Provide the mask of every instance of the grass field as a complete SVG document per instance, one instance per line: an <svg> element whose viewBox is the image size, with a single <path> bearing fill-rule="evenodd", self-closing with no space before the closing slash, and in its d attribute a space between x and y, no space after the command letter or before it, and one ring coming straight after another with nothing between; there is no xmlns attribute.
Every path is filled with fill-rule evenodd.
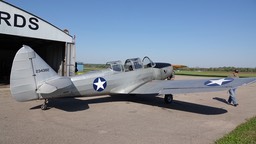
<svg viewBox="0 0 256 144"><path fill-rule="evenodd" d="M256 117L250 118L247 122L240 125L230 133L226 135L222 138L216 141L215 143L218 144L256 144Z"/></svg>
<svg viewBox="0 0 256 144"><path fill-rule="evenodd" d="M92 67L88 67L84 69L83 73L86 73L92 71L102 70L103 68Z"/></svg>

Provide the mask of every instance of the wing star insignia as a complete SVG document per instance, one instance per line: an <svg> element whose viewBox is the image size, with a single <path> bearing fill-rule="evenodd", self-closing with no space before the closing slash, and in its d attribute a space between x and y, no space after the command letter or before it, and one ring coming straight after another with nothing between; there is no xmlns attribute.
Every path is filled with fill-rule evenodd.
<svg viewBox="0 0 256 144"><path fill-rule="evenodd" d="M209 80L205 82L205 85L210 86L219 86L224 85L233 81L235 79L231 78L223 78L221 79L217 79Z"/></svg>
<svg viewBox="0 0 256 144"><path fill-rule="evenodd" d="M104 78L100 77L99 77L95 79L93 83L93 87L95 90L96 91L100 92L104 90L107 86L107 82Z"/></svg>

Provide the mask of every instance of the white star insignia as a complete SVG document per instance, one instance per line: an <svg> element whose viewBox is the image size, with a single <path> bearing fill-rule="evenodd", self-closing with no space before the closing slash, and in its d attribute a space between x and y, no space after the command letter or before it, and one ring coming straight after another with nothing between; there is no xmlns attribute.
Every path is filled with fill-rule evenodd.
<svg viewBox="0 0 256 144"><path fill-rule="evenodd" d="M210 83L207 84L207 86L215 84L220 85L218 86L222 85L223 82L233 81L232 80L228 80L224 78L216 80L210 80Z"/></svg>
<svg viewBox="0 0 256 144"><path fill-rule="evenodd" d="M97 92L100 88L104 89L104 86L103 85L107 82L105 81L101 81L99 77L98 80L99 81L93 84L97 86L97 90L96 88Z"/></svg>

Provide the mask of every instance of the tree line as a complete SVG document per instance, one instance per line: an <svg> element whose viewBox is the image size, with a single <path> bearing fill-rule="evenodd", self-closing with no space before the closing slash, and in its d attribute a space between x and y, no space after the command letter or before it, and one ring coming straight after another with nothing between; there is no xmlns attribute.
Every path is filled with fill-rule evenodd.
<svg viewBox="0 0 256 144"><path fill-rule="evenodd" d="M184 67L186 68L181 68L180 70L195 71L220 71L227 72L234 71L236 69L240 72L256 72L256 68L247 68L231 67L225 67L209 68L200 68L198 67L194 68Z"/></svg>
<svg viewBox="0 0 256 144"><path fill-rule="evenodd" d="M184 67L182 68L178 68L179 70L194 71L217 71L230 72L235 70L236 69L240 71L241 72L256 72L256 68L247 68L231 67L221 67L207 68L193 67L195 68L191 67ZM101 69L106 68L106 65L104 64L84 64L84 68L100 68L98 69L103 68Z"/></svg>

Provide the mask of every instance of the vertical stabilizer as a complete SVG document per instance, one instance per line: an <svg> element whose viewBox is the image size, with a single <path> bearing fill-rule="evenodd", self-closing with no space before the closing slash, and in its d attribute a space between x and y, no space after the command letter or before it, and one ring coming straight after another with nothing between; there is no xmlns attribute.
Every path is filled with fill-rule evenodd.
<svg viewBox="0 0 256 144"><path fill-rule="evenodd" d="M58 76L54 70L37 54L29 46L23 45L23 47L17 52L13 61L11 72L10 81L10 89L13 97L18 101L26 101L38 99L40 98L38 94L36 92L38 88L38 85L44 81L53 77Z"/></svg>

